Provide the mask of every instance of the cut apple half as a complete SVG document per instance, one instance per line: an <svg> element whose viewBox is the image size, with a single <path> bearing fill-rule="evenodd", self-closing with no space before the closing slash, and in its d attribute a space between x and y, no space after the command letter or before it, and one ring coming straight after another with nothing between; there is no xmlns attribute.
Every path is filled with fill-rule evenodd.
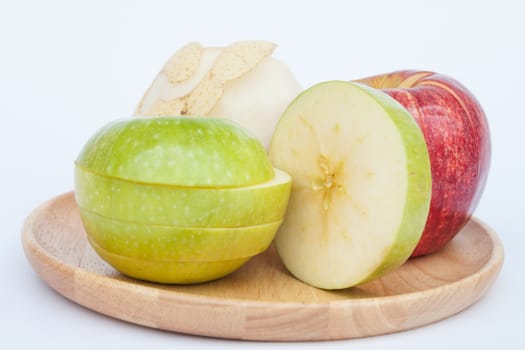
<svg viewBox="0 0 525 350"><path fill-rule="evenodd" d="M378 277L399 266L410 256L422 233L428 213L431 193L431 173L427 148L421 131L411 116L401 105L384 93L357 83L331 81L316 85L305 91L290 104L280 119L272 139L269 154L274 165L292 176L292 191L285 219L276 236L275 241L278 252L287 269L299 279L313 286L325 289L338 289L350 287Z"/></svg>

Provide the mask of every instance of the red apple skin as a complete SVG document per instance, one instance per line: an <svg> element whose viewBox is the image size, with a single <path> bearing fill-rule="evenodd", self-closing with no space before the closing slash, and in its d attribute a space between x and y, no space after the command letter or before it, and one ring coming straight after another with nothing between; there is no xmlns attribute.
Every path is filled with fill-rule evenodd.
<svg viewBox="0 0 525 350"><path fill-rule="evenodd" d="M418 123L424 135L430 156L432 176L432 194L429 214L422 237L414 251L412 257L433 253L441 248L454 237L469 220L479 201L485 185L490 163L491 149L489 129L485 114L475 97L459 82L444 75L426 71L405 70L358 80L358 82L380 89L395 99L407 109Z"/></svg>

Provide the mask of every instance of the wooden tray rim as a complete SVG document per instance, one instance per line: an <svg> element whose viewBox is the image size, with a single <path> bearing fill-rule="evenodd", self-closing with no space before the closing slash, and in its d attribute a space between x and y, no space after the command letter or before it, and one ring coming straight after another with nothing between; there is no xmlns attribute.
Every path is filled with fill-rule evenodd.
<svg viewBox="0 0 525 350"><path fill-rule="evenodd" d="M439 290L454 290L464 285L469 285L487 274L491 274L494 281L502 267L504 256L504 249L500 239L493 229L478 218L472 216L471 220L478 224L491 240L492 252L488 260L474 273L449 283L421 291L417 291L394 295L368 297L344 300L334 300L326 302L313 302L309 303L288 301L261 301L237 298L225 298L206 295L186 294L180 291L159 289L163 286L148 282L129 280L121 280L101 275L91 271L63 262L47 252L36 240L33 234L33 226L35 218L55 201L66 196L70 196L72 192L66 192L41 204L30 213L24 223L22 230L22 243L27 256L31 263L30 255L34 255L34 259L52 261L52 268L62 275L74 275L75 281L86 282L96 278L106 287L115 288L132 293L149 293L153 292L163 294L163 298L173 302L190 302L200 303L204 302L207 307L220 306L232 307L232 300L238 304L234 307L257 309L266 307L277 308L281 310L302 308L315 309L324 309L328 306L343 307L358 304L392 303L402 301L413 301L428 298ZM43 277L40 271L37 271L38 275L52 288L68 299L82 306L117 319L123 319L102 310L97 310L79 302L72 296L66 294L59 290ZM462 309L448 316L450 316L476 303L485 293L481 293L477 299L472 301ZM132 323L141 324L130 320L124 320ZM188 333L209 336L208 334ZM267 339L250 339L254 340L269 340ZM491 285L493 281L487 286L487 290ZM223 338L232 338L227 336ZM395 332L399 330L391 330Z"/></svg>

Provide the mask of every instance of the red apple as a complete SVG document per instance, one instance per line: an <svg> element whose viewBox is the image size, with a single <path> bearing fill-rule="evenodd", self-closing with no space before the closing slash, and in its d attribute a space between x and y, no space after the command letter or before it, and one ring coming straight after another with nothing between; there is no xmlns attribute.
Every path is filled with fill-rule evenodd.
<svg viewBox="0 0 525 350"><path fill-rule="evenodd" d="M379 89L391 96L406 108L415 119L422 130L427 144L431 163L432 179L432 194L429 214L422 237L411 256L420 256L437 251L453 238L467 222L478 203L484 188L489 168L491 150L489 128L484 112L475 97L459 82L444 75L426 71L404 70L362 79L357 82Z"/></svg>

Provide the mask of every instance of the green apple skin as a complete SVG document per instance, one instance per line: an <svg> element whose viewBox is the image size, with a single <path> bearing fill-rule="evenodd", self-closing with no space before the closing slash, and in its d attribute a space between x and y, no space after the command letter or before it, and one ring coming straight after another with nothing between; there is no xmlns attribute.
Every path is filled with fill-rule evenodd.
<svg viewBox="0 0 525 350"><path fill-rule="evenodd" d="M344 289L375 279L398 267L407 260L420 239L428 213L431 193L431 176L429 156L422 132L407 111L398 103L386 94L361 84L341 81L322 82L306 90L290 104L277 125L270 147L270 158L275 165L292 176L292 190L286 216L275 238L276 248L284 264L293 275L307 284L324 289ZM391 218L387 227L382 223L385 218Z"/></svg>
<svg viewBox="0 0 525 350"><path fill-rule="evenodd" d="M239 227L211 228L194 228L131 222L106 217L80 208L80 214L86 230L89 234L91 240L104 250L126 257L156 261L218 261L251 256L261 253L269 246L282 220L262 225Z"/></svg>
<svg viewBox="0 0 525 350"><path fill-rule="evenodd" d="M189 187L235 187L252 185L271 180L274 176L273 168L261 143L250 133L233 122L225 119L211 118L176 117L161 117L157 118L138 118L118 120L102 128L89 140L80 153L75 165L101 175L138 182Z"/></svg>
<svg viewBox="0 0 525 350"><path fill-rule="evenodd" d="M403 140L407 157L407 173L411 178L407 185L406 200L402 215L402 220L397 231L395 242L386 253L383 261L372 274L358 284L376 279L397 268L405 262L411 255L421 238L429 211L430 205L432 185L430 160L423 134L417 125L407 120L408 112L396 101L378 90L360 85L361 88L380 104L391 117L391 119Z"/></svg>
<svg viewBox="0 0 525 350"><path fill-rule="evenodd" d="M75 162L75 196L88 240L100 257L122 273L131 277L159 283L196 283L220 278L236 270L252 257L266 249L274 237L285 212L290 190L290 177L282 171L274 170L263 147L257 139L233 122L221 119L184 117L165 117L161 118L139 118L117 121L103 128L88 141Z"/></svg>
<svg viewBox="0 0 525 350"><path fill-rule="evenodd" d="M167 261L133 258L112 253L99 246L88 235L88 241L100 257L111 265L118 271L130 277L151 282L167 284L190 284L206 282L224 277L238 269L252 257L237 258L231 260L215 261L185 261L165 260Z"/></svg>
<svg viewBox="0 0 525 350"><path fill-rule="evenodd" d="M139 279L154 282L183 284L204 282L224 277L239 268L252 257L266 250L272 241L281 221L264 225L235 228L188 228L128 222L112 219L84 210L80 209L81 218L88 235L88 241L101 258L123 274Z"/></svg>
<svg viewBox="0 0 525 350"><path fill-rule="evenodd" d="M285 213L290 191L291 183L291 176L275 168L275 175L274 179L261 184L232 188L215 188L199 187L195 188L139 183L98 175L82 168L76 167L75 172L75 187L77 203L82 208L104 216L127 221L188 227L236 227L251 226L271 223L281 220Z"/></svg>

